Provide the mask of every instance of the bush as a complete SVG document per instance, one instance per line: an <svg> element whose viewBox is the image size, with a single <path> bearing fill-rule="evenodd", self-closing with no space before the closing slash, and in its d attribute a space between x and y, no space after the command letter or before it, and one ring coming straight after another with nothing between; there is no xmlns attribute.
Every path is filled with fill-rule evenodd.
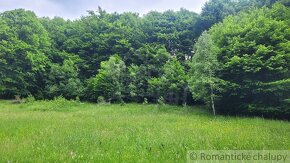
<svg viewBox="0 0 290 163"><path fill-rule="evenodd" d="M97 99L97 103L100 104L106 103L105 98L103 96L99 96Z"/></svg>
<svg viewBox="0 0 290 163"><path fill-rule="evenodd" d="M119 56L113 56L107 61L105 61L101 62L101 68L99 69L99 73L95 76L89 79L87 83L86 94L86 98L91 101L97 101L99 96L102 96L110 102L121 102L122 100L123 95L124 91L124 77L126 68L125 64L121 59Z"/></svg>
<svg viewBox="0 0 290 163"><path fill-rule="evenodd" d="M120 103L121 106L124 106L126 104L124 100L121 100Z"/></svg>
<svg viewBox="0 0 290 163"><path fill-rule="evenodd" d="M31 95L30 95L26 98L25 99L25 103L31 103L36 101L35 97Z"/></svg>
<svg viewBox="0 0 290 163"><path fill-rule="evenodd" d="M54 100L46 101L39 101L43 103L44 103L40 110L45 111L49 111L47 110L54 111L60 111L69 110L73 108L74 107L79 107L80 103L74 100L68 100L61 96L57 97L55 97ZM38 108L37 110L39 110Z"/></svg>
<svg viewBox="0 0 290 163"><path fill-rule="evenodd" d="M164 106L165 105L165 101L163 97L161 96L157 101L158 105Z"/></svg>

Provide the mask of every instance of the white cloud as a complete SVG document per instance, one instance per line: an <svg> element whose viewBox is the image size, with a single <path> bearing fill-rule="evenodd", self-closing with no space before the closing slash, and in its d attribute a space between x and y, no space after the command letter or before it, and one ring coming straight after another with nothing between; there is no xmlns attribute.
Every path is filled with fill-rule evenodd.
<svg viewBox="0 0 290 163"><path fill-rule="evenodd" d="M61 13L61 6L58 5L49 0L40 0L42 1L34 0L0 0L0 12L4 12L4 11L16 9L21 8L34 11L38 16L46 16L53 17L53 16Z"/></svg>
<svg viewBox="0 0 290 163"><path fill-rule="evenodd" d="M34 11L39 17L46 16L52 17L55 16L59 16L72 19L78 18L82 15L86 15L86 10L97 10L98 6L100 6L105 10L109 12L124 12L126 11L137 12L141 14L144 14L152 10L160 11L164 11L170 9L177 10L181 8L185 8L192 11L196 12L200 12L203 5L207 0L0 0L0 12L13 9L22 8Z"/></svg>

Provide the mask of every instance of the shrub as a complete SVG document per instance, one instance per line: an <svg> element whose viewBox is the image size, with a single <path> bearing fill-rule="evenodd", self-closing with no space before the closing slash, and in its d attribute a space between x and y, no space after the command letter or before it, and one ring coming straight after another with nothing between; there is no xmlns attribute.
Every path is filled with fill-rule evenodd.
<svg viewBox="0 0 290 163"><path fill-rule="evenodd" d="M31 103L36 101L35 97L31 95L30 95L26 98L25 99L25 103Z"/></svg>
<svg viewBox="0 0 290 163"><path fill-rule="evenodd" d="M57 111L66 110L72 109L72 108L80 105L80 103L74 100L68 100L61 96L57 96L59 97L55 97L54 100L48 101L48 103L46 107L43 107L42 111L43 110L53 110Z"/></svg>
<svg viewBox="0 0 290 163"><path fill-rule="evenodd" d="M165 101L163 97L162 96L160 97L159 98L157 101L158 104L162 106L165 105Z"/></svg>
<svg viewBox="0 0 290 163"><path fill-rule="evenodd" d="M110 102L121 102L123 96L124 88L124 76L126 68L125 64L121 59L119 56L113 56L107 61L105 61L101 62L101 68L99 69L99 73L95 76L88 80L86 91L86 95L88 100L93 101L97 101L99 96L102 96Z"/></svg>
<svg viewBox="0 0 290 163"><path fill-rule="evenodd" d="M105 98L103 96L99 96L97 99L97 103L101 104L106 103Z"/></svg>

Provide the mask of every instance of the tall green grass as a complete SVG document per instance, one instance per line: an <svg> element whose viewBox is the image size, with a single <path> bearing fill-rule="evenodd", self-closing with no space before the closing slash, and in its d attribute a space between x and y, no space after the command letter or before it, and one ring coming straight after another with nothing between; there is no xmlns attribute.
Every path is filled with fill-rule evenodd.
<svg viewBox="0 0 290 163"><path fill-rule="evenodd" d="M285 121L270 120L266 120L259 118L241 118L220 116L214 117L201 107L188 107L128 104L121 106L116 104L112 105L106 104L98 105L58 99L53 101L40 101L21 104L13 104L9 101L0 101L0 162L119 162L186 162L186 154L187 150L208 149L268 149L275 150L290 149L290 123Z"/></svg>

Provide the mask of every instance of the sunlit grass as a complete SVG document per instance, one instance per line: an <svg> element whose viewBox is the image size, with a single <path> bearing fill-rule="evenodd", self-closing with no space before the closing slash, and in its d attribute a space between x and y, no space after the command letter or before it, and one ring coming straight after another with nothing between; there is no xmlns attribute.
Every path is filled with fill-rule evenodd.
<svg viewBox="0 0 290 163"><path fill-rule="evenodd" d="M189 107L167 106L128 104L122 106L117 104L111 105L106 104L100 105L57 100L55 101L43 101L24 104L13 104L9 101L0 101L0 162L67 162L78 161L94 162L98 161L107 162L115 162L119 161L126 162L185 162L186 158L186 151L196 149L290 149L290 123L285 121L266 120L259 118L240 118L219 116L214 117L201 107Z"/></svg>

